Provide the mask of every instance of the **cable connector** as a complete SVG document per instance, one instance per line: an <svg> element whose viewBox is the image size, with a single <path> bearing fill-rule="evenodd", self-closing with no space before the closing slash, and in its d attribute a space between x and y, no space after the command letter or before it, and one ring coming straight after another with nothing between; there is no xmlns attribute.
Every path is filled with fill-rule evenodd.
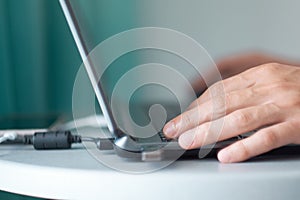
<svg viewBox="0 0 300 200"><path fill-rule="evenodd" d="M115 138L100 138L96 141L96 145L99 150L110 150L114 149L114 144L113 146L114 142L113 143L114 139Z"/></svg>
<svg viewBox="0 0 300 200"><path fill-rule="evenodd" d="M35 149L39 150L56 149L70 149L73 143L81 143L81 136L76 135L72 135L70 131L56 131L50 132L52 131L48 132L37 132L33 135L25 135L23 139L23 144L31 144L33 145Z"/></svg>

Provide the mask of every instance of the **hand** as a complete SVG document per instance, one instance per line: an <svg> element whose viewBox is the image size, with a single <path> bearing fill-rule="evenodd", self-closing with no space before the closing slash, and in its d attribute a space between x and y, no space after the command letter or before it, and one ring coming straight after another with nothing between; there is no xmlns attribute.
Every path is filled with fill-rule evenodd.
<svg viewBox="0 0 300 200"><path fill-rule="evenodd" d="M187 111L169 122L164 128L164 132L167 137L174 138L179 137L179 143L182 148L187 149L191 149L223 140L260 128L262 128L251 136L245 139L238 141L231 145L221 150L218 154L218 160L224 163L237 162L246 160L252 157L269 151L278 147L292 143L300 144L300 67L274 63L270 63L255 67L217 83L212 86L190 106ZM223 127L216 132L209 125L223 121ZM224 95L218 92L220 88L224 88Z"/></svg>
<svg viewBox="0 0 300 200"><path fill-rule="evenodd" d="M223 78L224 79L225 79L238 74L250 68L269 63L275 63L273 62L291 65L295 65L300 64L294 61L284 59L286 58L274 57L272 56L267 54L256 52L254 53L247 53L235 54L231 56L228 56L218 61L216 64ZM194 89L199 93L200 93L204 92L207 88L207 86L204 80L200 77L193 83L192 84Z"/></svg>

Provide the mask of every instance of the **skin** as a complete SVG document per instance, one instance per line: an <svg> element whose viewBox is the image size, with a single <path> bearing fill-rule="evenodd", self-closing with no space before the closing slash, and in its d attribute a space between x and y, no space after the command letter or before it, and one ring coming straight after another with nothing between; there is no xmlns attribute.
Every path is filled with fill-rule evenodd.
<svg viewBox="0 0 300 200"><path fill-rule="evenodd" d="M186 111L166 124L163 130L165 135L170 138L177 138L181 147L185 149L189 149L198 148L202 146L220 141L254 130L260 129L249 137L236 142L218 152L218 160L223 163L227 163L240 162L282 146L293 143L300 145L300 68L294 64L282 64L287 62L285 62L256 54L242 56L236 59L228 59L222 62L218 66L222 75L225 79L209 87L198 99L194 101ZM221 128L214 128L216 124ZM271 60L279 62L270 62Z"/></svg>

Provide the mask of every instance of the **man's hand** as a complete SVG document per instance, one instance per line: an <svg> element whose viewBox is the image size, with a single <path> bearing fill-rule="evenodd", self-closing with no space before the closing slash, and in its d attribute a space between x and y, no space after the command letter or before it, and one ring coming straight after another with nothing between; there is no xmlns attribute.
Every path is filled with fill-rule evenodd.
<svg viewBox="0 0 300 200"><path fill-rule="evenodd" d="M262 128L251 136L245 139L239 141L225 148L218 153L218 160L224 163L239 162L287 144L294 143L300 144L300 68L293 66L274 63L270 63L255 67L217 83L212 86L190 106L187 111L169 122L164 128L165 135L170 138L175 138L179 137L179 143L182 148L187 149L197 148L201 146L230 138L259 128ZM214 133L210 125L218 120L223 122L223 126L218 133ZM221 88L224 88L225 95L218 96L215 91ZM214 103L218 98L225 101L223 103ZM216 109L218 114L216 116Z"/></svg>

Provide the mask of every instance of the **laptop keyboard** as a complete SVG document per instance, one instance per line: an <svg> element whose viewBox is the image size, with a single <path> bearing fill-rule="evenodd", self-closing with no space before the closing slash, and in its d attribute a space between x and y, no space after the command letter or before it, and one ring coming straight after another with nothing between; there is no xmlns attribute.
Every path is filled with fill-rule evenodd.
<svg viewBox="0 0 300 200"><path fill-rule="evenodd" d="M159 136L163 142L167 142L167 138L164 136L163 132L159 132L158 134Z"/></svg>
<svg viewBox="0 0 300 200"><path fill-rule="evenodd" d="M160 136L161 141L166 142L174 141L174 139L170 139L166 138L164 134L162 134L164 133L160 131L159 133L158 131L159 138Z"/></svg>
<svg viewBox="0 0 300 200"><path fill-rule="evenodd" d="M166 138L162 131L161 131L156 134L158 135L155 135L149 138L133 138L135 141L143 143L156 142L154 141L158 142L158 140L161 140L161 142L167 142L176 141L176 139L172 139ZM228 139L226 140L228 141L237 141L245 138L248 136L239 135Z"/></svg>

